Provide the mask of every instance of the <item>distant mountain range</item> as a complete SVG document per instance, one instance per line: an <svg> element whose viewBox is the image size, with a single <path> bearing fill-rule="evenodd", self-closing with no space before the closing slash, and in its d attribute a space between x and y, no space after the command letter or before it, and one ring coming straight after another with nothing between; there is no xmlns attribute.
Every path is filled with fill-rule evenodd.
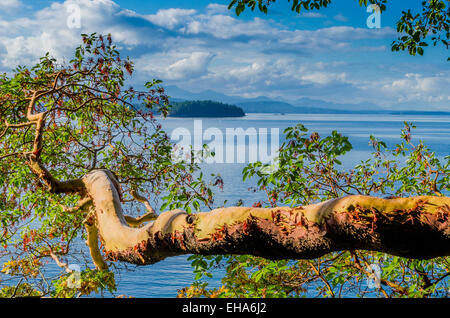
<svg viewBox="0 0 450 318"><path fill-rule="evenodd" d="M196 93L191 92L182 89L176 86L165 86L166 93L170 96L172 101L176 102L180 102L188 100L211 100L238 106L247 113L341 113L380 114L446 114L450 115L450 112L438 111L419 111L403 110L389 110L372 103L343 104L330 102L318 99L302 98L294 102L289 102L282 100L275 100L265 97L249 98L245 98L237 96L230 96L212 90L208 90Z"/></svg>

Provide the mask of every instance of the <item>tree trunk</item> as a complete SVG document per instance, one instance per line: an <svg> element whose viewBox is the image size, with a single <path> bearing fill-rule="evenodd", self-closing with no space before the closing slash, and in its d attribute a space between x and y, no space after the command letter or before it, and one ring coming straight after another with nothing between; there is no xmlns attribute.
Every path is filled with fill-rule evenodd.
<svg viewBox="0 0 450 318"><path fill-rule="evenodd" d="M185 212L178 210L161 213L157 219L140 228L130 227L127 223L121 207L119 192L114 176L106 170L96 170L87 175L83 179L88 195L92 198L96 216L96 225L105 250L107 259L123 261L140 265L152 264L168 257L184 254L201 254L206 255L229 254L249 254L271 259L309 259L316 258L331 252L346 250L371 250L414 259L426 259L450 255L450 197L428 196L388 199L357 195L344 197L302 207L249 208L245 207L230 207L190 215Z"/></svg>

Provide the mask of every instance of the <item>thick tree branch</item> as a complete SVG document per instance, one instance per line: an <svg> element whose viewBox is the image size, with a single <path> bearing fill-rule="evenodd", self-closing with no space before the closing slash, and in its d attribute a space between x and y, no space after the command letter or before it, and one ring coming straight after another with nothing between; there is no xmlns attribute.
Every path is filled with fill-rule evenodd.
<svg viewBox="0 0 450 318"><path fill-rule="evenodd" d="M86 244L88 245L90 252L91 257L96 267L101 270L106 270L108 267L101 253L99 248L98 235L98 230L94 222L90 220L91 221L85 222L85 226L87 233L87 239Z"/></svg>
<svg viewBox="0 0 450 318"><path fill-rule="evenodd" d="M23 152L17 152L13 154L7 154L0 157L0 160L15 155L24 157L31 171L43 182L50 192L55 193L65 193L84 192L84 185L81 179L65 181L62 182L57 180L45 167L41 161L40 156L42 149L42 137L45 126L45 117L48 112L49 111L33 114L35 103L43 96L51 93L57 90L56 86L59 78L62 73L61 70L56 76L51 90L38 90L34 91L27 107L27 118L28 122L17 124L10 124L5 119L5 128L0 135L0 139L7 134L8 129L15 129L35 125L35 134L31 151Z"/></svg>
<svg viewBox="0 0 450 318"><path fill-rule="evenodd" d="M44 166L39 160L35 160L34 158L29 156L28 159L29 159L26 163L34 174L44 183L48 190L52 193L84 193L84 184L81 179L76 179L64 181L60 181L53 177L53 176Z"/></svg>
<svg viewBox="0 0 450 318"><path fill-rule="evenodd" d="M263 208L229 207L191 215L179 210L162 213L155 221L140 228L131 228L124 217L116 184L113 174L105 170L95 170L83 178L88 193L94 201L98 229L109 260L119 260L137 264L149 264L157 262L167 257L184 254L250 254L271 259L313 259L334 251L351 250L371 250L409 258L424 259L450 255L450 198L429 196L407 198L385 199L359 195L340 198L302 207L291 208L287 207Z"/></svg>

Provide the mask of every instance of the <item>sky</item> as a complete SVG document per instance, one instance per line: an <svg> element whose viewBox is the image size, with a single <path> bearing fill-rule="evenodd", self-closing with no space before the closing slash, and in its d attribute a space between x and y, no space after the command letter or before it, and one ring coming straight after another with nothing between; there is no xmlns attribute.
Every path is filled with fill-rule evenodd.
<svg viewBox="0 0 450 318"><path fill-rule="evenodd" d="M238 17L234 11L227 10L228 1L182 0L149 1L127 0L72 0L60 1L38 0L0 0L0 72L9 73L17 65L32 66L46 51L61 61L70 61L75 48L81 43L80 33L111 33L122 55L129 56L135 63L136 71L129 83L137 87L154 78L160 79L168 86L176 86L193 93L210 90L229 95L248 98L265 97L294 103L304 97L342 104L360 104L375 105L388 109L437 110L450 111L450 62L445 61L449 55L447 49L429 47L423 56L410 56L405 52L391 52L390 45L397 37L396 22L405 8L419 13L421 0L389 0L387 11L381 15L381 27L372 29L367 26L367 19L371 14L355 0L336 0L327 8L312 12L292 13L287 0L279 0L269 7L268 15L248 10Z"/></svg>

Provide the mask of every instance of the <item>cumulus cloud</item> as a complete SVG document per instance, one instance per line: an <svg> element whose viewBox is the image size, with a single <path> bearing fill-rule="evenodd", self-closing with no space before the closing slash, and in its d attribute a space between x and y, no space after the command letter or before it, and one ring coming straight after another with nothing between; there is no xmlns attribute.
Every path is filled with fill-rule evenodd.
<svg viewBox="0 0 450 318"><path fill-rule="evenodd" d="M167 70L166 78L171 79L182 79L187 77L192 78L198 77L207 74L208 70L208 66L214 56L207 52L193 52L187 57L177 61L169 66Z"/></svg>
<svg viewBox="0 0 450 318"><path fill-rule="evenodd" d="M172 52L153 54L147 54L142 56L136 60L136 67L141 73L150 74L153 76L166 80L184 80L182 81L194 80L209 74L209 65L215 56L215 54L204 51L193 51L188 53L184 52L176 51Z"/></svg>
<svg viewBox="0 0 450 318"><path fill-rule="evenodd" d="M192 16L196 13L196 10L190 9L191 10L172 8L171 9L159 10L156 14L152 15L146 15L145 17L150 21L160 26L172 29L185 23L192 20Z"/></svg>
<svg viewBox="0 0 450 318"><path fill-rule="evenodd" d="M22 4L20 0L2 0L1 2L1 6L2 10L4 10L8 12L12 12L18 9L22 6Z"/></svg>
<svg viewBox="0 0 450 318"><path fill-rule="evenodd" d="M80 33L101 32L105 34L109 33L113 34L114 40L124 47L129 50L137 46L147 44L147 46L157 45L161 47L162 39L168 36L163 30L157 30L157 26L132 11L123 9L112 0L68 0L62 3L54 2L50 6L37 11L33 17L6 21L0 19L0 25L10 31L0 34L0 40L7 49L7 53L1 57L0 64L4 68L19 64L32 64L41 56L48 52L60 60L67 60L71 58L75 47L81 42ZM79 27L70 23L73 14L79 13ZM147 37L151 34L152 38Z"/></svg>
<svg viewBox="0 0 450 318"><path fill-rule="evenodd" d="M449 93L448 89L450 86L450 79L449 74L437 74L434 76L425 76L415 73L407 73L401 78L393 80L383 85L382 89L384 93L388 94L394 98L399 102L420 101L428 103L437 103L449 100Z"/></svg>
<svg viewBox="0 0 450 318"><path fill-rule="evenodd" d="M225 14L229 13L228 6L215 3L212 3L207 6L208 14Z"/></svg>

